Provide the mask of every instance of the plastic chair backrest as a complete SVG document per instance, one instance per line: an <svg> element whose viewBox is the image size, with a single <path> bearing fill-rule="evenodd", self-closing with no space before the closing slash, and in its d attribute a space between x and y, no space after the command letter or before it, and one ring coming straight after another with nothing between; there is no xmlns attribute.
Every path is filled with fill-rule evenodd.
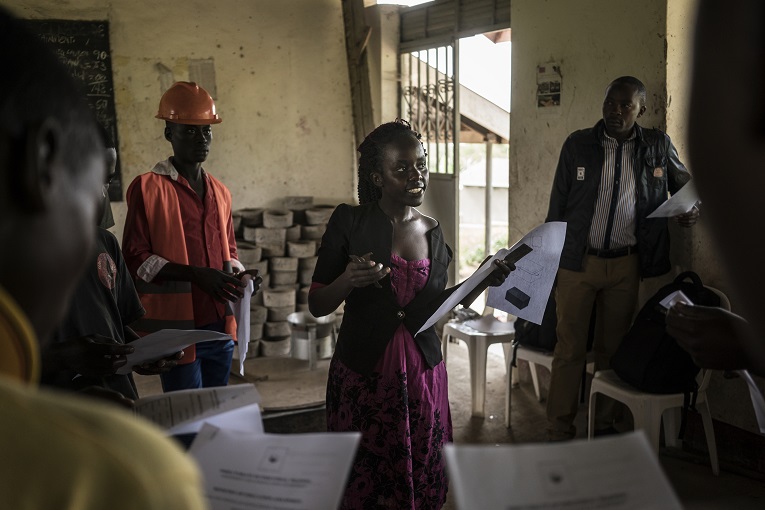
<svg viewBox="0 0 765 510"><path fill-rule="evenodd" d="M696 379L700 381L698 391L702 392L706 390L711 380L712 370L706 369L702 369ZM716 288L704 285L705 287L715 293L720 299L720 307L727 311L731 311L731 306L729 298L723 292Z"/></svg>
<svg viewBox="0 0 765 510"><path fill-rule="evenodd" d="M708 289L717 294L721 301L720 307L727 311L731 311L731 304L729 299L726 294L718 289L708 286L704 287Z"/></svg>
<svg viewBox="0 0 765 510"><path fill-rule="evenodd" d="M488 306L484 306L481 316L493 316L499 320L509 322L514 322L518 318L514 315L500 310L496 310L495 308Z"/></svg>
<svg viewBox="0 0 765 510"><path fill-rule="evenodd" d="M706 391L711 379L712 370L708 369L701 369L697 377L697 381L699 381L698 392L700 393Z"/></svg>

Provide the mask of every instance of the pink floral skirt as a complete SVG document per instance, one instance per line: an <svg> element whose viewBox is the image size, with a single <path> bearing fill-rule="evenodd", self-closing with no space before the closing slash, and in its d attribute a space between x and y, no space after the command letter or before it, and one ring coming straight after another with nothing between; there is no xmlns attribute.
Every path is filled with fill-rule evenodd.
<svg viewBox="0 0 765 510"><path fill-rule="evenodd" d="M340 509L388 508L393 509L440 509L445 502L448 485L443 454L443 445L452 440L452 427L448 399L448 384L445 366L443 361L431 370L410 334L402 325L395 333L376 369L368 378L349 369L340 361L333 359L330 366L327 391L327 421L329 431L358 431L363 434L350 476Z"/></svg>

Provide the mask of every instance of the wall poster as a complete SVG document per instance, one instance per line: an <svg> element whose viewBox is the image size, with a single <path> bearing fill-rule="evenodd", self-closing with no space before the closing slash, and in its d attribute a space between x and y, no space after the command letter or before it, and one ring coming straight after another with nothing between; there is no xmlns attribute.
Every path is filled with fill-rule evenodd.
<svg viewBox="0 0 765 510"><path fill-rule="evenodd" d="M561 82L560 64L549 62L537 66L537 108L554 108L560 106Z"/></svg>

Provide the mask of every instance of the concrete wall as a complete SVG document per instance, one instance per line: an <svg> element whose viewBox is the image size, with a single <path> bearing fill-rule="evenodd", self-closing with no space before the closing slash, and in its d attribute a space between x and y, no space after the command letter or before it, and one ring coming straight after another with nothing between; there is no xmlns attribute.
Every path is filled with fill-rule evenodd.
<svg viewBox="0 0 765 510"><path fill-rule="evenodd" d="M687 161L687 123L690 94L690 64L692 57L693 28L698 0L672 0L667 2L667 87L668 95L667 118L667 132L672 138L682 158ZM756 418L748 399L746 384L740 379L725 379L721 372L715 372L709 390L710 406L713 417L753 432L757 431ZM731 292L719 252L705 224L702 205L702 215L699 222L690 234L682 237L681 245L688 264L698 272L706 284L716 287L730 296ZM765 379L758 379L760 387L765 389ZM732 300L732 308L736 312L736 301Z"/></svg>
<svg viewBox="0 0 765 510"><path fill-rule="evenodd" d="M648 89L648 110L640 123L649 127L664 128L665 82L664 36L666 29L665 0L647 0L638 6L629 0L600 1L596 0L513 0L511 13L513 42L510 165L510 240L518 239L533 227L544 221L552 182L561 146L568 134L575 130L592 126L601 116L601 106L605 87L614 77L629 74L642 78ZM561 105L557 108L536 108L536 65L556 61L561 67Z"/></svg>
<svg viewBox="0 0 765 510"><path fill-rule="evenodd" d="M668 99L666 124L668 133L672 139L683 161L688 161L687 146L687 124L690 93L690 65L692 54L693 27L698 0L672 0L667 3L667 89ZM698 224L691 232L691 235L684 236L683 251L688 257L687 263L690 267L697 268L705 283L730 293L719 254L706 227L703 213Z"/></svg>
<svg viewBox="0 0 765 510"><path fill-rule="evenodd" d="M665 129L672 138L683 160L687 162L686 133L689 70L692 47L692 30L697 0L646 0L638 5L628 0L599 1L595 0L514 0L512 4L513 55L512 64L512 115L510 141L509 229L511 242L545 219L552 180L562 144L570 132L593 125L601 116L601 105L605 86L615 77L628 74L643 79L648 91L647 112L639 122L643 126ZM691 268L699 273L705 283L727 291L728 287L717 253L705 228L702 209L701 221L690 231L671 225L673 272L666 277L643 281L640 298L645 299L679 271ZM740 380L725 380L717 373L710 388L711 409L715 418L751 431L755 430L754 417L745 387ZM555 61L562 67L561 106L556 109L537 109L535 100L536 84L535 66Z"/></svg>
<svg viewBox="0 0 765 510"><path fill-rule="evenodd" d="M378 125L392 121L399 116L399 61L398 44L400 36L399 9L398 5L387 5L383 4L370 7L365 10L366 20L372 31L367 51L370 70L370 88L372 100L374 123Z"/></svg>
<svg viewBox="0 0 765 510"><path fill-rule="evenodd" d="M601 116L600 110L605 86L615 77L629 73L643 80L648 90L647 113L638 121L641 125L665 130L672 138L683 161L687 161L686 132L689 68L692 43L692 28L697 0L647 0L637 9L627 0L604 2L589 0L573 3L562 0L515 0L513 4L513 81L509 212L511 240L518 238L531 228L544 220L552 181L561 146L567 135L577 129L592 126ZM689 268L695 269L706 283L726 291L727 287L717 254L706 231L702 214L699 224L690 231L671 225L673 274ZM535 100L536 84L535 66L552 61L561 64L562 80L561 107L553 109L537 108ZM642 297L648 297L669 277L645 281Z"/></svg>
<svg viewBox="0 0 765 510"><path fill-rule="evenodd" d="M12 11L24 18L105 19L110 21L113 70L123 180L127 183L171 154L169 144L162 138L163 122L154 119L161 93L158 62L172 70L176 80L188 80L188 59L214 59L217 85L217 108L224 122L214 127L214 142L205 168L222 180L232 191L234 208L278 205L280 196L293 195L315 195L317 202L347 201L353 197L353 133L341 3L334 0L247 1L221 0L213 3L197 0L154 2L146 0L113 0L107 3L94 0L52 2L48 0L15 0ZM124 202L113 204L117 234L120 239L126 210Z"/></svg>

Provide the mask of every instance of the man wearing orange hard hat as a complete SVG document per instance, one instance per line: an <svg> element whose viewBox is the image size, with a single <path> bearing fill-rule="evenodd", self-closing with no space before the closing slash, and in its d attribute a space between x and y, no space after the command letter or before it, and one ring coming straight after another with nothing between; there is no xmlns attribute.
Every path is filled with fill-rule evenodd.
<svg viewBox="0 0 765 510"><path fill-rule="evenodd" d="M164 137L172 146L173 156L155 165L151 172L140 175L130 185L127 192L128 209L122 244L125 259L147 314L132 325L141 336L163 329L203 329L226 333L235 338L236 326L230 304L241 297L245 285L241 279L245 268L238 262L231 212L231 195L227 188L203 169L212 141L212 124L221 123L213 99L202 87L192 82L176 82L161 97L157 118L165 121ZM227 385L234 341L214 340L186 348L184 357L175 368L161 375L164 391Z"/></svg>

